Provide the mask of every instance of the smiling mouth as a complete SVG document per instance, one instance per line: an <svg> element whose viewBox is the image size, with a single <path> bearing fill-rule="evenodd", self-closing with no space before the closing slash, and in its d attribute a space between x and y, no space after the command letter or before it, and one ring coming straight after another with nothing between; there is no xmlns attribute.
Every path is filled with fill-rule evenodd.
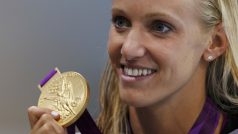
<svg viewBox="0 0 238 134"><path fill-rule="evenodd" d="M129 67L125 65L121 65L121 67L123 74L131 77L139 77L152 75L154 73L158 71L155 69L147 68L139 67L141 68L135 67Z"/></svg>

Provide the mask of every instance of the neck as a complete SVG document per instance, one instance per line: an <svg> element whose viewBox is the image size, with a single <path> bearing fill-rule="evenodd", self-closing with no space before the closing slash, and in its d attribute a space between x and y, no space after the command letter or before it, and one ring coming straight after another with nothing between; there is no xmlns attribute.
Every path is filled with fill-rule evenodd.
<svg viewBox="0 0 238 134"><path fill-rule="evenodd" d="M204 104L205 98L200 98L202 99L196 100L193 99L189 100L187 98L186 102L180 101L178 101L178 104L167 104L158 108L151 107L149 108L140 108L130 107L129 110L130 118L132 129L135 134L149 134L153 133L160 134L172 134L177 133L175 134L180 134L188 133L188 132L196 120L200 113ZM192 102L196 102L196 104L194 103ZM186 103L189 102L189 104Z"/></svg>

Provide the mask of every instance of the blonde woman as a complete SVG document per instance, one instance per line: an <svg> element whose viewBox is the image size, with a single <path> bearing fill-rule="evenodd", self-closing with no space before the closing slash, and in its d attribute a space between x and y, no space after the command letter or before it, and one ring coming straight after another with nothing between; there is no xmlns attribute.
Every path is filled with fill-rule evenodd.
<svg viewBox="0 0 238 134"><path fill-rule="evenodd" d="M238 128L238 51L238 0L125 0L112 0L112 23L110 31L108 45L109 61L102 79L100 99L101 97L101 112L98 119L98 126L101 130L103 134L220 134L235 133ZM45 111L38 114L36 111L44 111L38 108L29 108L29 116L32 127L31 133L34 134L42 132L47 133L64 133L64 131L56 132L64 129L54 123L54 118ZM53 122L48 124L48 130L43 127L49 120ZM47 118L40 118L47 115Z"/></svg>

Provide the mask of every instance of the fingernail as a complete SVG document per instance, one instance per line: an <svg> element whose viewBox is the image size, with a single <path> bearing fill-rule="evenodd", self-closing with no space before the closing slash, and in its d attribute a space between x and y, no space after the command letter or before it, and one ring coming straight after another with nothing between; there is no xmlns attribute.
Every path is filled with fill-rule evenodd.
<svg viewBox="0 0 238 134"><path fill-rule="evenodd" d="M51 115L55 117L59 116L59 113L55 111L53 111L52 110Z"/></svg>

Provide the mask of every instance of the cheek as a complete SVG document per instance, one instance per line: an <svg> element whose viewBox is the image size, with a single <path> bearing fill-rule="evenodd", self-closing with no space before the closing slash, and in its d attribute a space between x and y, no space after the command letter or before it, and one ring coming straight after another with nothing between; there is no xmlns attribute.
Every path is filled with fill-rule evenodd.
<svg viewBox="0 0 238 134"><path fill-rule="evenodd" d="M167 79L171 79L172 76L176 80L178 76L177 76L179 72L183 72L186 71L186 67L191 66L191 61L194 61L191 59L191 55L194 54L190 51L189 50L189 46L183 43L185 42L172 41L168 41L162 44L152 45L154 46L150 48L151 55L154 61L158 64L160 69L161 69L161 73L163 73L164 78Z"/></svg>
<svg viewBox="0 0 238 134"><path fill-rule="evenodd" d="M198 67L200 63L200 61L202 54L202 48L200 47L195 46L193 47L189 45L185 45L188 46L183 48L184 49L177 49L177 53L175 50L174 53L170 59L171 59L168 64L170 64L172 72L173 72L175 79L182 82L183 80L184 82L190 78Z"/></svg>
<svg viewBox="0 0 238 134"><path fill-rule="evenodd" d="M117 62L118 62L119 59L121 54L120 55L121 47L121 39L111 30L109 34L108 45L107 44L108 53L112 63L115 64Z"/></svg>
<svg viewBox="0 0 238 134"><path fill-rule="evenodd" d="M153 45L148 46L147 49L150 54L152 60L157 64L160 69L165 68L166 68L172 64L173 64L176 58L176 51L172 50L174 49L167 46L165 45L167 44L150 43Z"/></svg>

